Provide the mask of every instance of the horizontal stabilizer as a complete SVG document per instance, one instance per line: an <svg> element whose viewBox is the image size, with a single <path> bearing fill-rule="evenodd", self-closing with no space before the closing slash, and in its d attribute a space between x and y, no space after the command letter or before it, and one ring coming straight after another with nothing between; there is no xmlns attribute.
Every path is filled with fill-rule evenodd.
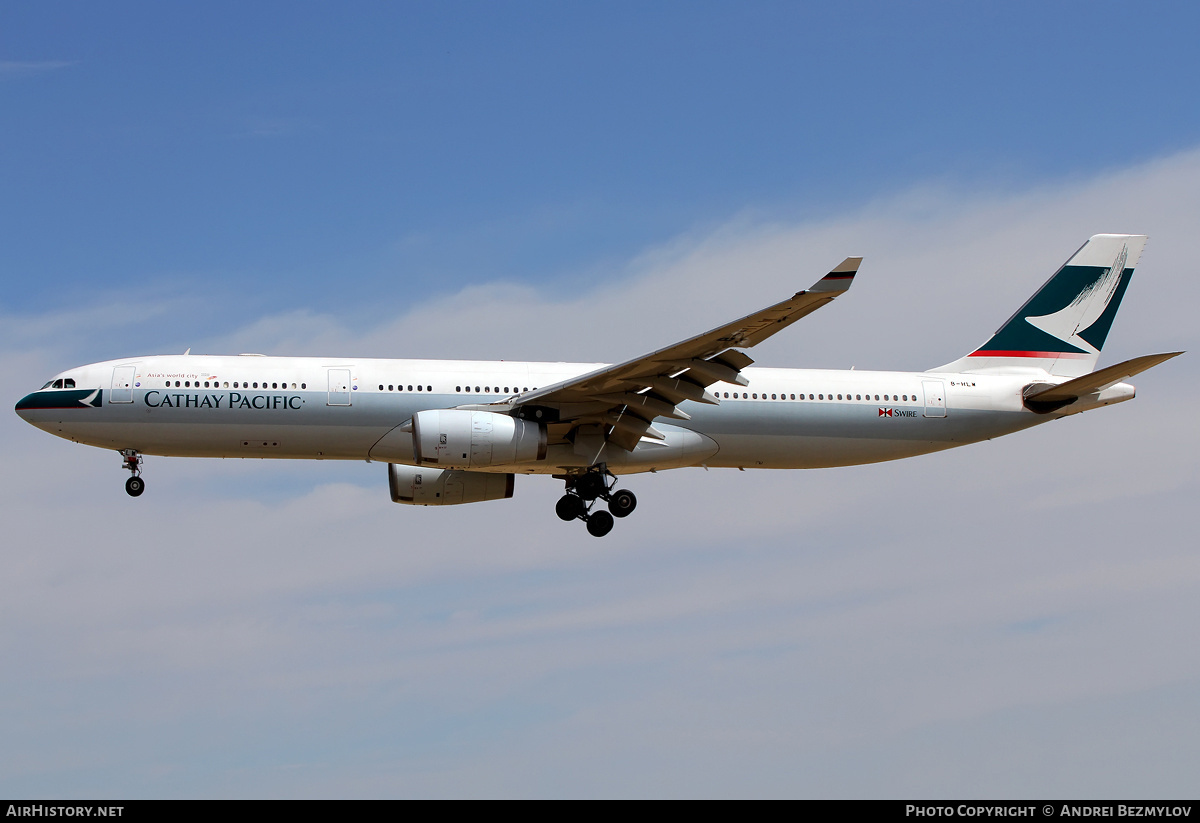
<svg viewBox="0 0 1200 823"><path fill-rule="evenodd" d="M1083 396L1101 391L1183 353L1183 351L1142 356L1107 367L1060 384L1038 389L1025 396L1025 404L1033 411L1051 410L1061 407Z"/></svg>

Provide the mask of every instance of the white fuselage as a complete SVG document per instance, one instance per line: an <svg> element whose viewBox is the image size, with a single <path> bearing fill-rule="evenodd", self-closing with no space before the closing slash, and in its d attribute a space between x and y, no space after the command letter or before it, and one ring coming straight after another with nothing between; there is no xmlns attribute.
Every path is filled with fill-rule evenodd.
<svg viewBox="0 0 1200 823"><path fill-rule="evenodd" d="M418 411L471 406L505 410L507 398L597 369L602 364L176 355L110 361L72 369L57 376L64 388L48 387L21 400L17 413L35 426L61 437L99 447L171 456L367 460L412 464L412 437L402 427ZM756 468L810 468L861 464L902 458L996 437L1062 416L1132 398L1133 386L1121 383L1049 414L1035 414L1023 406L1022 389L1033 382L1061 382L1044 374L970 374L746 368L747 386L718 383L708 388L721 401L716 405L685 401L680 407L691 419L655 422L664 440L643 439L633 451L607 448L602 458L616 474L689 466ZM485 471L556 474L593 464L597 455L586 444L552 441L543 459L514 465L491 465Z"/></svg>

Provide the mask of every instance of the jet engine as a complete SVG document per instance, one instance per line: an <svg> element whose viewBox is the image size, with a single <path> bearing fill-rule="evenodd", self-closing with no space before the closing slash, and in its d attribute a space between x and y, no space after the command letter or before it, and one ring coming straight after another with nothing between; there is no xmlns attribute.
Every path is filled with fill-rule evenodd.
<svg viewBox="0 0 1200 823"><path fill-rule="evenodd" d="M416 462L420 465L459 469L476 469L533 462L545 459L547 451L547 431L543 424L521 420L503 414L455 409L419 411L413 418L412 432Z"/></svg>
<svg viewBox="0 0 1200 823"><path fill-rule="evenodd" d="M414 505L452 505L510 498L514 489L514 475L446 470L395 464L388 464L390 494L393 502Z"/></svg>

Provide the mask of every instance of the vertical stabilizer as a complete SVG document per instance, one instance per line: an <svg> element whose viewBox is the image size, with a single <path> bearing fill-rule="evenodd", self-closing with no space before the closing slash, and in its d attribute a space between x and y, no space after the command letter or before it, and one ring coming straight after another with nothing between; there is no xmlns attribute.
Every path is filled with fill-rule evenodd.
<svg viewBox="0 0 1200 823"><path fill-rule="evenodd" d="M1076 377L1093 371L1125 291L1147 240L1145 235L1100 234L1092 237L981 347L960 360L932 370L936 372L1001 372L1037 368L1053 375Z"/></svg>

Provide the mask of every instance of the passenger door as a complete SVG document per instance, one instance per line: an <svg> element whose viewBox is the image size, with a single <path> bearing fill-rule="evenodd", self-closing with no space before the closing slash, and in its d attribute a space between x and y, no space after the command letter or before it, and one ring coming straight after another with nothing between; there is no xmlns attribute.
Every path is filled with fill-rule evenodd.
<svg viewBox="0 0 1200 823"><path fill-rule="evenodd" d="M928 418L936 418L945 417L947 413L944 385L942 380L928 380L923 382L925 401L924 416Z"/></svg>
<svg viewBox="0 0 1200 823"><path fill-rule="evenodd" d="M349 369L328 369L328 394L327 405L334 406L351 406L351 373Z"/></svg>
<svg viewBox="0 0 1200 823"><path fill-rule="evenodd" d="M133 403L133 383L137 365L122 365L114 367L112 380L110 388L109 403L118 404Z"/></svg>

